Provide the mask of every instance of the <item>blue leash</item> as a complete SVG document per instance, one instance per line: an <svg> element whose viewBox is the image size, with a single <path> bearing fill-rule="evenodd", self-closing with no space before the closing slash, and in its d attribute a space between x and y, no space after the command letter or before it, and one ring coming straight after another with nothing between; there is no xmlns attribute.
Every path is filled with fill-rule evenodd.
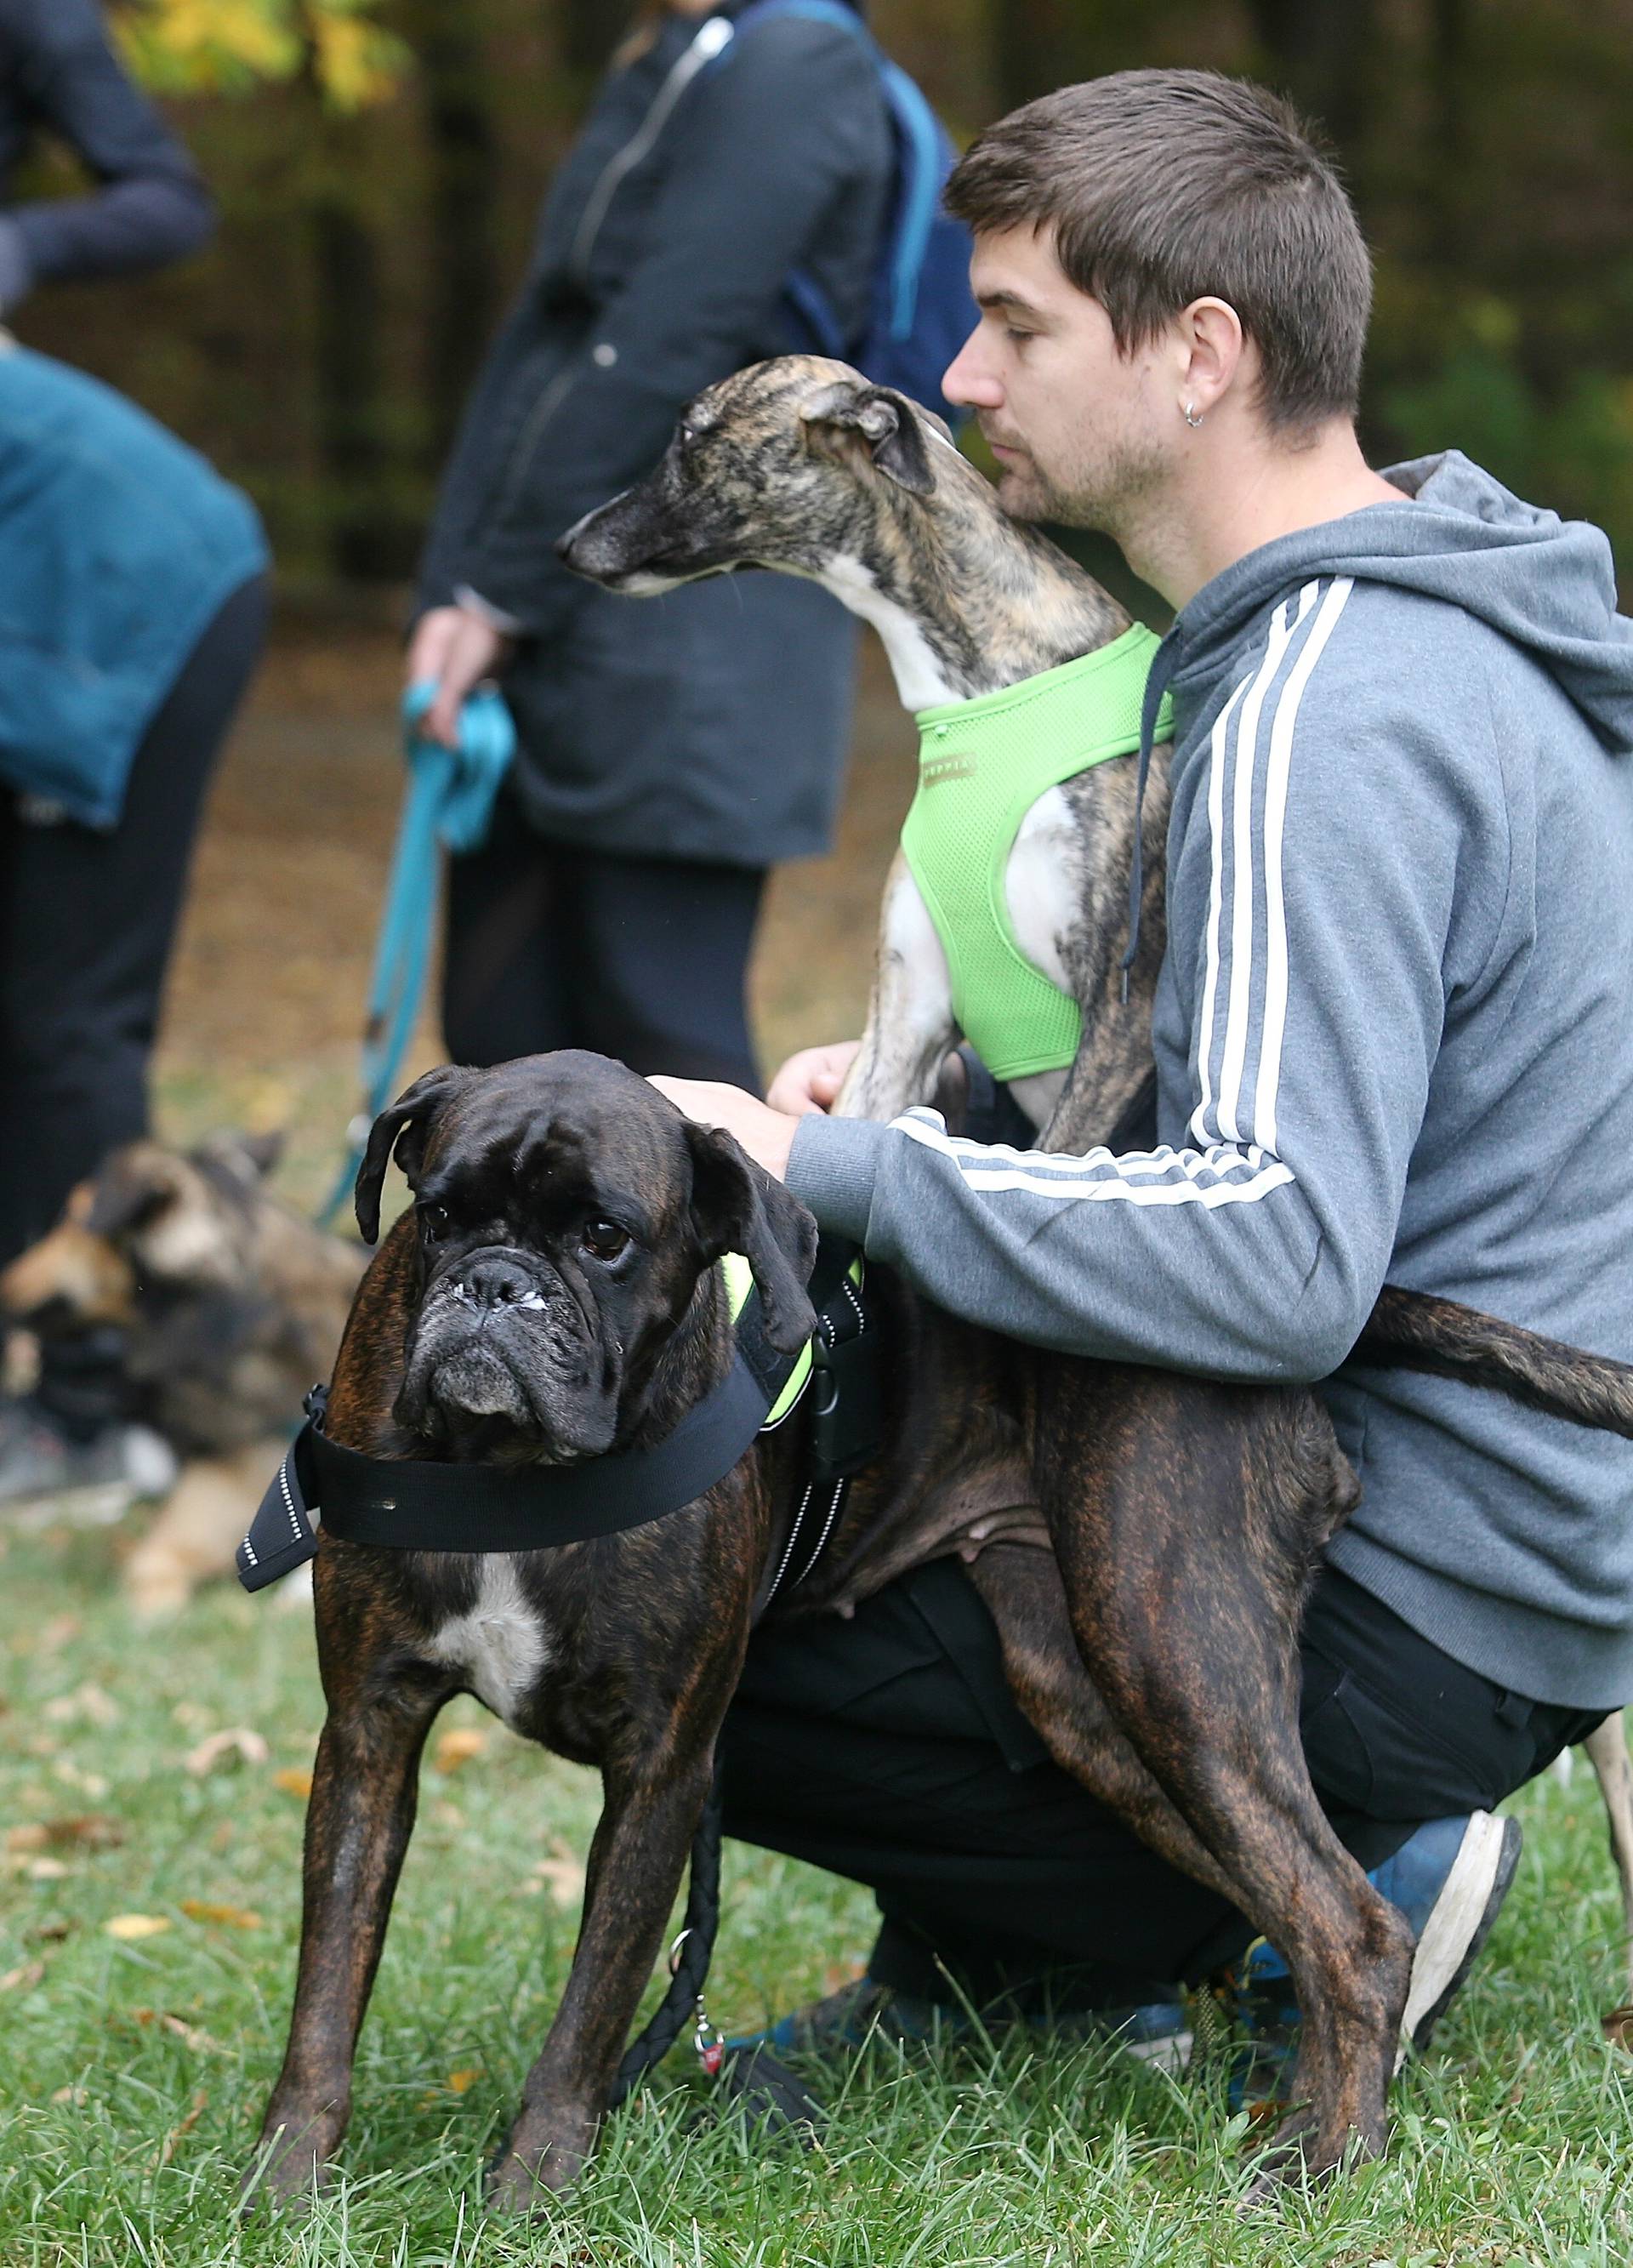
<svg viewBox="0 0 1633 2268"><path fill-rule="evenodd" d="M481 690L467 697L461 708L457 750L424 737L416 728L436 696L436 683L423 680L408 688L402 704L408 778L373 967L361 1057L362 1104L348 1129L349 1153L329 1197L316 1219L327 1227L349 1197L372 1122L393 1097L423 997L435 921L439 846L457 852L474 849L487 835L497 791L514 753L515 733L509 711L497 690Z"/></svg>

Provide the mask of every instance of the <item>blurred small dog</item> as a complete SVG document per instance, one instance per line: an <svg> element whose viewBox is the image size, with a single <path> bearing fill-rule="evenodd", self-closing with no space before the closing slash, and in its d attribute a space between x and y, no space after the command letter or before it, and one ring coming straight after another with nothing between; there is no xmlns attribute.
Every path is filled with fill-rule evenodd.
<svg viewBox="0 0 1633 2268"><path fill-rule="evenodd" d="M124 1568L124 1588L137 1611L152 1616L180 1606L198 1581L231 1572L235 1547L299 1418L303 1393L327 1375L366 1254L357 1245L323 1233L267 1194L262 1182L282 1148L278 1138L219 1135L183 1153L147 1139L112 1151L96 1174L73 1189L59 1225L0 1274L0 1314L43 1340L111 1324L125 1333L125 1366L139 1396L139 1418L164 1437L182 1462L179 1479Z"/></svg>

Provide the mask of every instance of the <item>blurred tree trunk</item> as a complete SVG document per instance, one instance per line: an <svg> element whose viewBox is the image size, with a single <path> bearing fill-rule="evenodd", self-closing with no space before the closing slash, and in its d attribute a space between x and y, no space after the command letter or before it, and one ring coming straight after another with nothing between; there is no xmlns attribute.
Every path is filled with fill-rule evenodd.
<svg viewBox="0 0 1633 2268"><path fill-rule="evenodd" d="M1089 55L1096 10L1083 0L989 0L993 71L1001 109L1007 110L1092 73Z"/></svg>
<svg viewBox="0 0 1633 2268"><path fill-rule="evenodd" d="M1435 173L1432 195L1439 239L1438 249L1449 262L1460 265L1469 248L1473 212L1471 174L1475 153L1468 104L1470 20L1467 0L1431 0L1431 62Z"/></svg>
<svg viewBox="0 0 1633 2268"><path fill-rule="evenodd" d="M564 67L589 80L599 77L632 18L633 8L616 0L555 0L559 26L560 53Z"/></svg>
<svg viewBox="0 0 1633 2268"><path fill-rule="evenodd" d="M491 73L481 10L441 0L404 0L402 24L419 62L424 94L428 155L429 286L425 301L427 411L425 452L431 469L439 467L450 446L464 401L497 323L498 288L496 244L501 164Z"/></svg>
<svg viewBox="0 0 1633 2268"><path fill-rule="evenodd" d="M323 484L333 504L327 528L331 568L344 579L375 579L402 572L401 545L379 507L385 474L379 350L381 296L379 254L372 236L343 186L346 165L334 142L345 129L333 120L327 122L322 181L309 203L314 269L314 365L318 444Z"/></svg>
<svg viewBox="0 0 1633 2268"><path fill-rule="evenodd" d="M1259 43L1268 52L1274 83L1317 122L1338 147L1353 175L1363 161L1370 108L1370 69L1378 48L1378 0L1250 0L1250 15Z"/></svg>

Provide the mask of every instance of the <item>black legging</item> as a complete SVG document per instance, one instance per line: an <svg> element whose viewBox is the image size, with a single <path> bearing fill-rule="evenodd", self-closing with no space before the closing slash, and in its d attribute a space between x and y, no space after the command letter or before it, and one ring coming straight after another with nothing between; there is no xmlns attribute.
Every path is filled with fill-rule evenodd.
<svg viewBox="0 0 1633 2268"><path fill-rule="evenodd" d="M258 578L229 598L200 638L136 750L120 822L105 833L74 823L26 824L16 794L0 790L0 1264L27 1247L55 1220L71 1186L95 1167L108 1148L142 1135L147 1126L149 1060L203 793L216 755L264 638L266 583Z"/></svg>
<svg viewBox="0 0 1633 2268"><path fill-rule="evenodd" d="M486 844L449 862L443 1009L445 1042L452 1059L482 1066L562 1047L583 1048L615 1057L639 1072L721 1079L758 1092L758 1077L747 1022L745 978L766 876L763 869L622 855L548 841L532 831L511 797L502 792Z"/></svg>

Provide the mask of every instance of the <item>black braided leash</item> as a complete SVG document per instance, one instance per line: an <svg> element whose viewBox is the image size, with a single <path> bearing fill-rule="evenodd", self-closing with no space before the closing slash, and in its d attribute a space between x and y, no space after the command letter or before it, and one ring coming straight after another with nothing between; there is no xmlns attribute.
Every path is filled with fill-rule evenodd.
<svg viewBox="0 0 1633 2268"><path fill-rule="evenodd" d="M723 1807L717 1771L693 1841L684 1928L675 1941L671 1964L671 1983L661 2004L622 2058L610 2093L608 2109L616 2109L689 2026L703 2066L754 2119L765 2119L792 2132L809 2148L827 2113L791 2070L762 2047L728 2050L708 2018L703 1994L719 1922L719 1886Z"/></svg>

